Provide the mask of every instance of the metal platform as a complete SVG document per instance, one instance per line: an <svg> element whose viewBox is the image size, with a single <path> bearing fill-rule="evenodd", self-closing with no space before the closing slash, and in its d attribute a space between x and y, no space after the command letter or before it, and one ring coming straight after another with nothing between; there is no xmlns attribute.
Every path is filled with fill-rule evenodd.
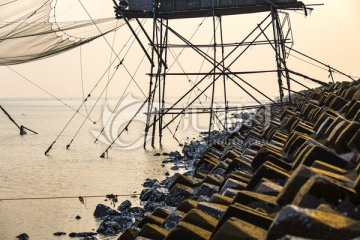
<svg viewBox="0 0 360 240"><path fill-rule="evenodd" d="M213 16L213 10L215 15L215 16L219 16L234 15L255 13L262 12L270 12L271 10L270 6L266 4L260 5L247 6L227 7L217 7L213 9L197 9L193 10L171 11L166 11L158 10L156 14L157 18L168 19L176 19L197 18L202 17ZM131 18L153 18L154 14L152 10L134 11L136 10L121 10L116 18L124 18L122 17ZM297 2L293 3L284 3L276 4L276 8L280 10L303 10L306 6L301 2Z"/></svg>

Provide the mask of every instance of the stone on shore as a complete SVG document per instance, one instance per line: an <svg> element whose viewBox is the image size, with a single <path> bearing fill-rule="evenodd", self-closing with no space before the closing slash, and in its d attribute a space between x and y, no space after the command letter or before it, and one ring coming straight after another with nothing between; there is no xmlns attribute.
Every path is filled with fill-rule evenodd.
<svg viewBox="0 0 360 240"><path fill-rule="evenodd" d="M18 238L20 240L28 240L29 238L29 236L25 233L23 233L15 237Z"/></svg>
<svg viewBox="0 0 360 240"><path fill-rule="evenodd" d="M127 200L123 201L118 207L118 210L122 212L130 208L132 204L131 203L129 200Z"/></svg>

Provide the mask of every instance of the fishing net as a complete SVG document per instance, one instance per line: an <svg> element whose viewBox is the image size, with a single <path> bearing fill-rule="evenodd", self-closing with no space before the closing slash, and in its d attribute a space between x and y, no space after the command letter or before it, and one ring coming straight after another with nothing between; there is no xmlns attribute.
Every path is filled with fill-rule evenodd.
<svg viewBox="0 0 360 240"><path fill-rule="evenodd" d="M95 19L80 21L57 22L55 11L57 0L0 0L1 15L0 16L0 65L14 65L48 57L58 54L84 44L115 30L125 24L123 20L116 20L115 18Z"/></svg>

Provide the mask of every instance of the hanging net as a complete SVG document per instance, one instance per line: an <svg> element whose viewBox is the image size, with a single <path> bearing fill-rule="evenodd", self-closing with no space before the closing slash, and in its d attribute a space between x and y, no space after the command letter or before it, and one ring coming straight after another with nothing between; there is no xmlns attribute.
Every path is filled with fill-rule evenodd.
<svg viewBox="0 0 360 240"><path fill-rule="evenodd" d="M115 30L124 25L124 21L112 18L78 21L57 22L55 11L57 0L0 0L1 15L0 16L0 65L10 65L23 63L52 56L63 52L84 44Z"/></svg>

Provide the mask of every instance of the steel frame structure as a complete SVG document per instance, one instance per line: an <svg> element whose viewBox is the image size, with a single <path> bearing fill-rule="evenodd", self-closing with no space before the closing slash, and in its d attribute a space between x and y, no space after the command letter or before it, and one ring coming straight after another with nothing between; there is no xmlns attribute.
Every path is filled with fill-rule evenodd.
<svg viewBox="0 0 360 240"><path fill-rule="evenodd" d="M196 45L169 26L169 18L165 15L161 13L155 0L153 4L152 19L152 32L151 37L139 20L139 18L144 17L150 18L149 14L143 15L134 13L117 8L117 18L123 18L149 60L151 66L148 74L149 78L149 88L147 102L146 123L144 141L144 148L146 148L146 140L152 127L152 144L153 148L156 132L158 126L159 143L162 147L162 141L163 131L172 122L182 114L190 113L191 107L207 90L211 88L211 98L210 107L198 109L198 114L205 113L209 114L209 122L208 135L210 140L214 123L216 118L220 121L216 114L220 111L225 112L225 117L224 122L220 122L226 131L228 128L228 116L229 112L238 110L238 107L229 107L227 96L227 80L231 81L255 101L259 104L250 108L258 108L264 106L247 88L251 89L267 99L275 105L275 101L243 78L242 75L251 74L259 74L269 72L276 72L279 89L280 106L284 105L284 90L286 90L289 97L289 101L291 104L291 89L289 71L286 64L287 54L287 48L291 48L293 43L291 25L289 14L284 12L284 17L282 23L279 16L279 11L277 6L268 1L268 14L240 43L223 43L223 36L222 15L218 15L218 10L214 7L210 10L208 16L212 18L212 23L213 44L205 45ZM230 70L230 68L251 46L264 45L270 45L274 52L276 66L275 70L236 72ZM168 58L168 49L178 47L190 48L213 66L208 72L194 73L184 73L169 72L167 64ZM169 107L165 108L166 85L167 77L174 76L187 76L192 75L201 77L195 84L173 104ZM202 83L207 77L211 77L211 82L184 107L178 107L179 103ZM223 109L214 109L214 99L216 83L222 81L224 101L225 105ZM137 35L134 30L129 21L130 18L134 18L141 29L151 47L150 55L146 50L145 45ZM168 43L169 38L170 33L184 44L173 45ZM213 51L213 55L211 56L201 49L205 47L212 47ZM233 60L229 62L229 56L233 57L234 53L242 46L245 48L237 54ZM170 121L165 122L163 117L169 114L175 115ZM273 36L269 37L266 33L266 30L271 27ZM225 55L224 47L233 48L229 53ZM219 29L216 28L216 18L219 18ZM158 97L158 106L153 105L156 97ZM266 40L259 40L259 36L264 36ZM283 79L285 79L287 87L283 87ZM283 31L286 24L288 31ZM216 39L219 34L220 39ZM219 60L218 55L222 55ZM216 53L220 50L221 54Z"/></svg>

